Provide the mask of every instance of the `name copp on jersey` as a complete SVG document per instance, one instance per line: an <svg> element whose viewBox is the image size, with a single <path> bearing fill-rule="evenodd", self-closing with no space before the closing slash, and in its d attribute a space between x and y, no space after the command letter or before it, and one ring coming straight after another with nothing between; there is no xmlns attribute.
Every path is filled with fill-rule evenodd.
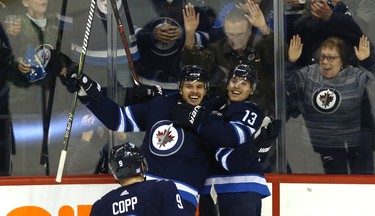
<svg viewBox="0 0 375 216"><path fill-rule="evenodd" d="M105 195L99 200L94 203L91 211L90 216L132 216L178 216L183 215L183 206L181 198L174 183L170 181L162 180L158 180L156 181L146 181L133 184L113 190Z"/></svg>

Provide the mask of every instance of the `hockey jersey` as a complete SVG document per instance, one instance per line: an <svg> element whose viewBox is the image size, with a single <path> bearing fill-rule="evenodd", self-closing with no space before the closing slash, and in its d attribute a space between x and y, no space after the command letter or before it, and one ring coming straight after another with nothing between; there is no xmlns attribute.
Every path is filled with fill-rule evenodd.
<svg viewBox="0 0 375 216"><path fill-rule="evenodd" d="M112 215L125 216L171 216L184 215L180 196L174 183L170 181L162 181L159 180L155 181L148 181L136 183L127 186L121 187L111 191L93 204L91 211L90 216L108 216Z"/></svg>
<svg viewBox="0 0 375 216"><path fill-rule="evenodd" d="M106 97L101 97L98 101L94 101L86 105L106 127L115 131L123 131L134 132L145 131L145 135L142 146L142 152L148 163L149 169L146 175L147 179L169 179L175 182L183 199L188 201L196 206L197 202L198 191L203 189L204 182L207 176L210 161L214 154L214 148L209 145L192 130L184 129L173 124L171 112L173 107L182 99L180 94L172 94L174 95L157 97L145 103L128 106L119 106L111 100Z"/></svg>
<svg viewBox="0 0 375 216"><path fill-rule="evenodd" d="M204 190L200 192L203 194L209 194L212 186L214 186L217 193L242 192L256 192L262 195L262 197L266 197L270 195L270 192L266 184L261 164L257 156L249 154L249 146L255 133L260 127L265 116L254 103L244 101L230 104L221 110L224 120L235 129L238 138L230 140L225 138L227 132L223 130L226 127L221 127L220 124L216 124L216 131L215 136L209 136L208 131L214 129L213 124L209 127L207 123L199 129L199 133L211 141L216 142L235 142L237 147L233 148L217 148L215 156L216 163L212 163L210 169L209 176L206 180ZM218 143L219 146L225 146L225 143Z"/></svg>

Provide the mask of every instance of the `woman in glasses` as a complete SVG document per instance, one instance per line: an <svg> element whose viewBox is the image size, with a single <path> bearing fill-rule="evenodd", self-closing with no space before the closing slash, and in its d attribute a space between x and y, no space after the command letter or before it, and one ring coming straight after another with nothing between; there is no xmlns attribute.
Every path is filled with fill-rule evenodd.
<svg viewBox="0 0 375 216"><path fill-rule="evenodd" d="M291 40L288 55L289 63L287 63L286 78L286 83L288 95L293 97L293 101L297 106L304 119L314 151L320 154L324 170L326 174L373 174L372 157L369 155L368 160L365 159L363 155L359 156L361 139L361 114L362 98L366 90L372 103L372 111L374 111L375 101L374 89L375 87L375 79L374 75L375 71L374 59L370 57L370 44L367 37L362 36L359 41L359 45L354 47L355 53L362 66L356 67L349 65L347 52L345 42L337 37L331 37L325 40L320 46L317 57L318 62L296 70L293 65L301 56L303 44L299 35L294 35ZM371 149L368 154L372 154ZM364 164L359 162L364 160Z"/></svg>

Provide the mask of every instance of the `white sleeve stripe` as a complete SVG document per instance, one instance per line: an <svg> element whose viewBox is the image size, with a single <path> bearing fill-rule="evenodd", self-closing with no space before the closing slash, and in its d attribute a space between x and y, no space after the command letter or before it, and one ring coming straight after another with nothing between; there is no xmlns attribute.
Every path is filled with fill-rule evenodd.
<svg viewBox="0 0 375 216"><path fill-rule="evenodd" d="M125 120L123 110L120 106L119 108L120 114L119 124L117 130L118 132L122 132L125 131Z"/></svg>
<svg viewBox="0 0 375 216"><path fill-rule="evenodd" d="M219 176L208 178L206 180L205 185L210 185L213 183L217 184L215 185L231 184L236 183L240 183L253 182L261 184L266 185L266 181L264 177L255 175L256 174L242 174L238 175L224 176Z"/></svg>
<svg viewBox="0 0 375 216"><path fill-rule="evenodd" d="M131 125L133 125L133 130L131 131L135 132L139 132L140 130L138 126L135 121L131 112L131 109L129 107L125 107L125 110L126 116L130 121Z"/></svg>
<svg viewBox="0 0 375 216"><path fill-rule="evenodd" d="M231 122L231 124L234 128L236 132L238 138L238 142L237 145L242 144L245 142L245 134L241 127L237 126L235 123Z"/></svg>
<svg viewBox="0 0 375 216"><path fill-rule="evenodd" d="M246 134L250 134L251 137L255 135L253 134L256 132L255 128L249 126L241 123L242 122L232 122L234 121L230 122L231 124L235 125L238 135L239 139L240 137L240 143L238 144L242 144L245 143L246 139ZM249 131L247 132L245 132L243 128L244 127ZM243 126L243 127L239 127L239 125Z"/></svg>
<svg viewBox="0 0 375 216"><path fill-rule="evenodd" d="M230 151L229 151L224 155L222 157L220 161L222 165L223 168L227 170L229 170L227 162L227 158L229 155L233 150L232 148Z"/></svg>
<svg viewBox="0 0 375 216"><path fill-rule="evenodd" d="M184 191L190 194L194 195L194 197L196 197L198 196L198 192L195 189L188 185L186 185L175 180L172 179L166 179L174 182L175 183L178 190ZM145 174L146 180L159 180L157 179L167 180L164 178L156 176Z"/></svg>
<svg viewBox="0 0 375 216"><path fill-rule="evenodd" d="M221 153L225 148L220 148L216 150L215 157L216 161L219 161L219 156Z"/></svg>

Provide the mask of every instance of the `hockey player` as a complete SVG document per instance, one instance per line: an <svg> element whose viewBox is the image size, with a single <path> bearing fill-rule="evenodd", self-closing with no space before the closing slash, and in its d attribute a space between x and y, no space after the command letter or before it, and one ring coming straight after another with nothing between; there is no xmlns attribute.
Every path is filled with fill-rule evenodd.
<svg viewBox="0 0 375 216"><path fill-rule="evenodd" d="M262 113L256 104L249 102L249 99L256 89L257 81L257 75L255 69L244 64L240 64L233 71L229 73L227 80L227 91L228 103L220 110L227 125L227 126L217 119L212 116L208 117L202 122L195 124L198 126L192 127L190 122L185 120L184 113L191 113L194 111L186 112L185 108L180 108L180 115L175 116L174 122L182 126L191 127L197 130L198 134L215 143L219 143L220 146L225 146L225 142L236 142L236 148L221 148L217 149L215 156L218 163L213 163L210 172L210 176L206 179L205 187L200 196L200 215L215 215L215 211L219 211L221 216L260 216L261 210L261 199L270 195L259 159L259 155L268 152L278 135L281 125L279 120L273 120ZM236 130L239 137L237 140L231 140L227 138L228 125ZM219 209L216 209L210 195L213 186L218 196ZM250 142L246 141L250 135Z"/></svg>
<svg viewBox="0 0 375 216"><path fill-rule="evenodd" d="M110 161L109 166L114 177L122 187L116 188L105 195L99 200L95 202L91 210L90 216L130 215L147 216L178 216L183 215L183 206L181 202L181 198L175 185L172 181L164 180L156 180L144 181L144 174L147 170L148 167L145 159L140 150L135 144L127 142L127 143L113 147L111 151L109 161Z"/></svg>
<svg viewBox="0 0 375 216"><path fill-rule="evenodd" d="M65 84L70 92L78 91L79 98L104 125L110 130L122 132L134 132L145 131L145 135L142 146L142 151L149 164L149 169L146 175L146 179L169 179L175 182L183 200L184 208L188 215L195 215L198 196L198 191L202 190L208 173L210 159L213 155L214 149L209 143L198 136L195 131L184 129L173 124L171 112L177 103L188 104L196 106L201 104L207 92L208 85L203 68L193 65L186 65L181 72L182 75L179 82L179 93L166 96L156 97L148 102L127 106L120 106L113 101L103 95L100 85L91 79L86 74L82 74L77 78L77 74L70 70ZM195 118L198 122L199 115ZM191 173L194 173L193 178Z"/></svg>

